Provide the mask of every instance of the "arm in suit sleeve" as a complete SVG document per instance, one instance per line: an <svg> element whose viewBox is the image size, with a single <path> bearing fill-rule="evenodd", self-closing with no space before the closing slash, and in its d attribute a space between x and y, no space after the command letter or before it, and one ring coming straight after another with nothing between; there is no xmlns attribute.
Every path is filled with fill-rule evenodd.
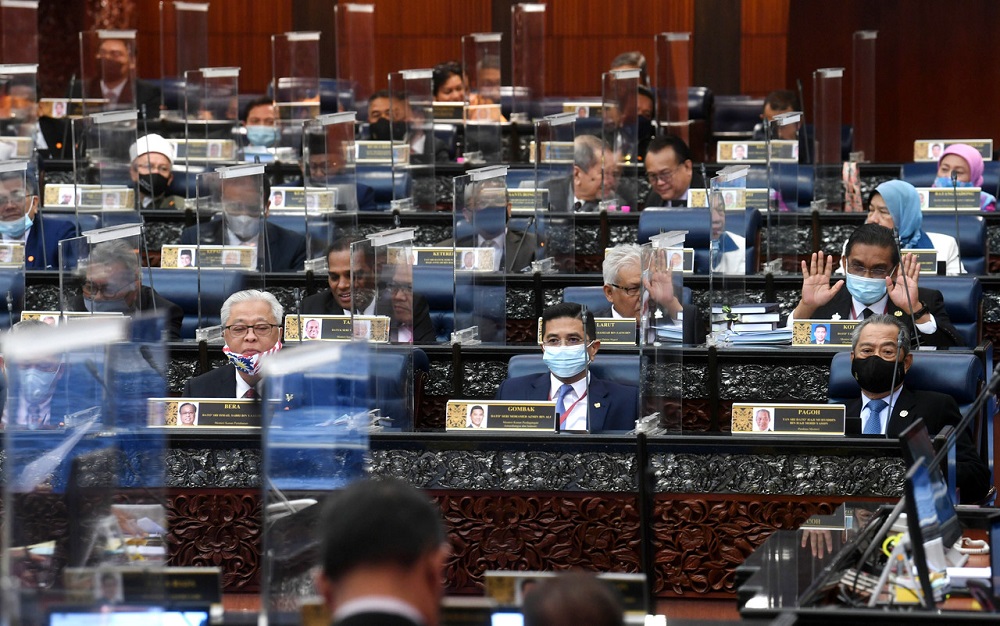
<svg viewBox="0 0 1000 626"><path fill-rule="evenodd" d="M414 294L413 307L414 305L413 316L414 321L413 336L414 344L432 344L437 342L437 335L431 319L429 305L426 298L418 294Z"/></svg>
<svg viewBox="0 0 1000 626"><path fill-rule="evenodd" d="M963 345L964 342L951 322L945 308L942 294L938 290L920 288L919 295L922 303L927 306L929 311L934 317L937 327L936 331L931 334L920 333L920 338L921 345L933 346L946 349L950 347ZM911 331L914 327L910 318L904 315L904 322Z"/></svg>
<svg viewBox="0 0 1000 626"><path fill-rule="evenodd" d="M984 498L990 488L989 469L977 452L971 430L967 428L956 437L956 466L957 482L962 503L975 503ZM925 415L924 419L932 436L945 425L957 426L961 419L961 414L958 405L952 397L945 394L934 394L934 398L940 398L940 402L927 402L922 408ZM935 430L931 425L935 423L942 425ZM927 397L923 395L925 402Z"/></svg>

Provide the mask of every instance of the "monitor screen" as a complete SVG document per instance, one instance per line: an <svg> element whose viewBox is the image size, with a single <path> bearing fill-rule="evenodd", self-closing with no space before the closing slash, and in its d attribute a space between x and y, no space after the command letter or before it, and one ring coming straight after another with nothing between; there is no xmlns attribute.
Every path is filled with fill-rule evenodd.
<svg viewBox="0 0 1000 626"><path fill-rule="evenodd" d="M906 502L907 525L914 563L916 567L922 593L921 603L926 609L935 606L934 591L931 586L931 563L927 556L941 554L940 563L934 568L936 572L944 568L940 529L935 506L935 490L931 481L925 457L921 457L908 471L906 477Z"/></svg>
<svg viewBox="0 0 1000 626"><path fill-rule="evenodd" d="M993 515L990 519L990 534L989 538L990 552L990 560L992 584L992 588L994 597L1000 597L1000 513Z"/></svg>
<svg viewBox="0 0 1000 626"><path fill-rule="evenodd" d="M926 467L933 492L933 500L942 539L946 547L950 547L961 538L962 532L961 525L958 519L954 504L951 499L947 483L938 465ZM919 459L923 458L928 465L936 453L928 431L922 419L918 419L899 435L903 458L908 466L912 466Z"/></svg>
<svg viewBox="0 0 1000 626"><path fill-rule="evenodd" d="M204 610L167 610L162 608L144 607L89 607L87 608L55 608L49 614L48 626L207 626L209 622L209 613Z"/></svg>

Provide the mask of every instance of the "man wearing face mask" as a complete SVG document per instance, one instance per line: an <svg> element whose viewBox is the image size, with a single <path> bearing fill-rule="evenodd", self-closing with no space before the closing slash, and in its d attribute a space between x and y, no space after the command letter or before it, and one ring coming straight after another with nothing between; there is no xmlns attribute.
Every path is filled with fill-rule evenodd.
<svg viewBox="0 0 1000 626"><path fill-rule="evenodd" d="M873 315L856 327L852 338L851 371L861 388L861 397L846 403L846 415L861 417L863 434L896 437L917 419L922 418L932 437L946 425L957 426L961 418L959 408L953 398L943 393L914 390L903 384L906 374L912 364L913 356L909 350L909 333L906 325L889 315ZM957 477L962 503L973 503L982 499L989 490L989 470L976 451L970 431L959 433L956 443ZM901 338L902 352L897 350Z"/></svg>
<svg viewBox="0 0 1000 626"><path fill-rule="evenodd" d="M593 315L577 303L563 302L543 310L541 327L543 359L550 373L512 378L503 381L496 395L497 400L555 400L560 422L560 430L599 432L632 430L638 415L638 388L600 379L591 374L588 367L599 350L600 342L595 340L596 326Z"/></svg>
<svg viewBox="0 0 1000 626"><path fill-rule="evenodd" d="M223 351L230 363L188 380L182 393L182 397L215 398L258 398L259 389L261 360L281 349L283 308L272 294L258 290L243 290L232 295L222 304L221 315L225 345Z"/></svg>
<svg viewBox="0 0 1000 626"><path fill-rule="evenodd" d="M919 264L913 255L905 255L901 263L892 230L876 224L863 224L857 228L848 240L842 264L847 278L831 284L833 257L822 252L813 254L810 262L802 261L803 283L801 299L786 322L790 328L795 319L834 319L853 320L866 319L874 314L886 314L897 318L910 329L917 328L920 345L944 349L962 344L959 334L950 321L944 307L943 297L939 291L918 287Z"/></svg>
<svg viewBox="0 0 1000 626"><path fill-rule="evenodd" d="M135 69L135 57L133 53L133 43L122 39L103 39L98 47L96 70L100 75L93 77L88 77L85 86L76 81L70 85L70 98L81 98L81 85L87 89L83 97L108 100L108 109L138 109L140 116L144 114L153 119L158 118L161 101L161 90L154 84L137 78L133 84L132 76Z"/></svg>
<svg viewBox="0 0 1000 626"><path fill-rule="evenodd" d="M510 215L510 205L507 198L506 189L502 182L486 181L482 183L472 183L465 186L463 215L465 219L474 228L474 233L457 239L451 238L442 241L437 245L445 247L463 247L492 248L494 252L494 268L504 268L506 272L521 272L536 259L537 238L533 233L524 232L508 227L507 222Z"/></svg>
<svg viewBox="0 0 1000 626"><path fill-rule="evenodd" d="M76 228L72 222L46 217L37 217L39 206L39 198L36 192L37 185L32 174L22 177L22 172L7 172L0 175L0 244L19 243L25 246L25 269L42 269L58 267L59 240L76 237Z"/></svg>
<svg viewBox="0 0 1000 626"><path fill-rule="evenodd" d="M72 310L99 313L121 313L127 315L154 311L166 316L168 340L179 341L184 312L179 306L160 296L151 288L142 285L137 251L121 239L99 243L92 249L85 265L81 260L81 272L85 273L81 293L71 300Z"/></svg>
<svg viewBox="0 0 1000 626"><path fill-rule="evenodd" d="M129 149L129 153L131 161L130 176L138 191L137 198L140 209L172 209L185 210L185 198L170 193L170 186L173 181L172 168L175 155L173 146L160 135L152 133L138 139Z"/></svg>
<svg viewBox="0 0 1000 626"><path fill-rule="evenodd" d="M15 404L7 407L7 380L13 372L6 372L0 406L3 410L1 422L9 428L13 424L21 428L37 429L56 428L62 420L60 416L70 412L66 406L58 406L60 402L54 402L55 391L65 369L65 364L58 360L42 360L19 365L17 374L20 386ZM12 325L10 333L15 334L28 331L47 332L52 327L38 320L25 320ZM0 365L4 360L0 358Z"/></svg>
<svg viewBox="0 0 1000 626"><path fill-rule="evenodd" d="M375 93L369 98L368 113L369 135L372 140L402 142L410 145L410 161L415 164L423 164L435 161L448 161L450 157L447 147L437 140L419 108L415 110L410 104L405 93L390 93L387 89Z"/></svg>
<svg viewBox="0 0 1000 626"><path fill-rule="evenodd" d="M259 148L274 148L280 136L279 130L275 124L275 113L272 100L266 96L251 101L245 108L241 119L244 126L248 145Z"/></svg>

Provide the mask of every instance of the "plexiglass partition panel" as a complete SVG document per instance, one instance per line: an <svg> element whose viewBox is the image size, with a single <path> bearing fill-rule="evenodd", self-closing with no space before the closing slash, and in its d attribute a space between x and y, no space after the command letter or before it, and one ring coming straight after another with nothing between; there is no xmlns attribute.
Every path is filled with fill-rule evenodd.
<svg viewBox="0 0 1000 626"><path fill-rule="evenodd" d="M31 623L53 602L76 606L79 613L107 611L107 607L143 603L165 606L166 580L149 575L166 567L168 526L165 505L165 430L147 427L146 398L165 395L165 352L161 340L143 331L131 333L126 319L79 320L52 326L39 321L21 323L3 342L9 393L5 420L4 541L0 568L5 596L1 605L5 623Z"/></svg>
<svg viewBox="0 0 1000 626"><path fill-rule="evenodd" d="M136 207L142 206L140 188L152 193L157 175L167 177L169 173L154 155L150 151L136 159L136 169L132 169L131 155L137 143L137 113L134 109L91 114L84 122L84 142L87 148L85 162L73 159L78 180L85 181L76 187L73 203L78 213L98 214L102 226L142 221ZM131 178L134 172L136 179Z"/></svg>
<svg viewBox="0 0 1000 626"><path fill-rule="evenodd" d="M815 128L815 173L814 198L818 200L826 200L829 205L840 205L843 197L841 178L842 151L841 146L842 108L843 68L825 68L814 71L813 76Z"/></svg>
<svg viewBox="0 0 1000 626"><path fill-rule="evenodd" d="M178 143L176 159L183 167L232 164L239 160L235 134L239 124L239 68L204 68L185 72L184 129L186 142Z"/></svg>
<svg viewBox="0 0 1000 626"><path fill-rule="evenodd" d="M765 224L761 258L764 263L777 262L773 265L766 265L770 272L780 272L782 263L776 261L788 257L792 264L797 256L797 241L788 241L788 237L779 237L776 233L800 232L798 226L812 218L805 212L811 207L799 205L799 178L808 179L808 170L800 167L796 159L786 158L788 142L794 147L798 147L798 133L801 126L801 113L792 111L774 116L770 122L764 121L766 152L766 176L762 187L757 165L747 177L747 192L742 196L744 209L757 208L763 212ZM727 203L732 210L731 203Z"/></svg>
<svg viewBox="0 0 1000 626"><path fill-rule="evenodd" d="M174 20L176 35L175 43L176 49L176 64L173 73L169 76L179 76L188 71L209 66L208 49L208 16L209 2L172 2L174 9Z"/></svg>
<svg viewBox="0 0 1000 626"><path fill-rule="evenodd" d="M24 307L26 252L25 244L20 241L29 227L29 220L38 200L33 178L29 181L27 173L28 161L0 161L0 224L11 239L6 239L0 243L0 302L0 329L7 329L19 319L20 314ZM47 263L48 259L39 259L37 264L32 258L32 269L48 267Z"/></svg>
<svg viewBox="0 0 1000 626"><path fill-rule="evenodd" d="M141 288L141 268L142 226L138 224L127 224L87 231L79 237L59 241L61 265L60 270L60 312L80 314L84 317L136 315L156 307L150 292Z"/></svg>
<svg viewBox="0 0 1000 626"><path fill-rule="evenodd" d="M533 236L538 259L549 258L551 265L545 268L573 274L576 266L575 213L599 210L599 203L593 202L577 207L574 191L574 140L576 132L576 113L563 113L545 117L535 123L535 148L534 153L535 179L532 188L509 189L513 210L511 222L523 222L521 229ZM531 203L524 202L525 197L535 200ZM533 204L534 214L527 213Z"/></svg>
<svg viewBox="0 0 1000 626"><path fill-rule="evenodd" d="M513 100L511 108L511 119L531 120L541 116L541 104L546 95L545 54L545 33L546 5L542 3L517 3L512 8L512 72Z"/></svg>
<svg viewBox="0 0 1000 626"><path fill-rule="evenodd" d="M262 611L276 620L298 612L301 601L318 593L313 586L314 570L321 565L316 537L324 499L332 492L363 476L368 462L369 417L369 377L374 367L369 360L369 346L361 342L335 343L315 343L282 351L262 362L264 388L262 412L263 492L264 502L262 556Z"/></svg>
<svg viewBox="0 0 1000 626"><path fill-rule="evenodd" d="M307 207L311 204L318 207L333 207L321 215L319 221L311 219L310 231L312 242L306 242L310 247L308 258L316 258L330 241L343 236L351 235L356 231L358 220L358 206L355 135L354 131L356 112L348 112L324 115L303 125L303 169ZM325 236L314 228L322 225L320 221L326 224L327 232Z"/></svg>
<svg viewBox="0 0 1000 626"><path fill-rule="evenodd" d="M37 65L31 64L0 65L0 161L12 159L29 159L34 157L34 139L37 121L37 92L36 87Z"/></svg>
<svg viewBox="0 0 1000 626"><path fill-rule="evenodd" d="M685 250L685 236L665 234L640 247L626 244L618 246L613 254L624 258L616 281L622 286L615 293L615 307L634 308L640 348L640 417L657 415L650 425L671 433L683 433L686 429L682 417L682 394L683 353L678 346L687 343L700 344L705 338L696 334L696 329L703 327L696 306L683 304L685 265L694 262L690 250ZM636 296L629 296L628 289L636 289Z"/></svg>
<svg viewBox="0 0 1000 626"><path fill-rule="evenodd" d="M0 0L0 63L9 64L35 64L39 63L38 52L38 0Z"/></svg>
<svg viewBox="0 0 1000 626"><path fill-rule="evenodd" d="M853 94L852 120L853 126L853 144L852 151L858 157L856 161L874 162L875 152L876 56L878 31L856 31L853 36L853 62L852 66Z"/></svg>
<svg viewBox="0 0 1000 626"><path fill-rule="evenodd" d="M533 254L528 235L508 227L509 207L506 185L507 168L503 165L470 170L468 174L454 178L454 244L456 265L455 280L455 332L464 332L476 326L479 340L485 343L505 344L506 318L506 272L517 272L529 264Z"/></svg>
<svg viewBox="0 0 1000 626"><path fill-rule="evenodd" d="M655 36L656 57L655 78L655 118L660 129L680 137L690 145L688 106L688 93L690 85L690 74L692 43L690 33L662 33Z"/></svg>
<svg viewBox="0 0 1000 626"><path fill-rule="evenodd" d="M462 37L463 57L463 70L466 76L468 105L465 111L465 160L472 163L497 163L502 161L502 123L504 119L501 109L500 93L502 84L500 63L502 33L477 33Z"/></svg>
<svg viewBox="0 0 1000 626"><path fill-rule="evenodd" d="M402 209L432 211L437 209L435 182L436 161L439 150L438 141L434 132L434 115L432 69L407 70L389 75L390 108L391 116L389 120L377 122L378 133L374 127L370 130L372 139L384 139L387 126L391 143L391 152L393 175L393 198L395 205Z"/></svg>
<svg viewBox="0 0 1000 626"><path fill-rule="evenodd" d="M84 103L83 110L85 114L109 110L135 109L137 105L135 85L136 73L136 47L135 40L136 30L92 30L79 33L81 62L80 87ZM157 117L159 112L146 112L151 117Z"/></svg>
<svg viewBox="0 0 1000 626"><path fill-rule="evenodd" d="M299 148L298 142L301 138L301 126L303 121L314 118L320 114L319 66L320 32L291 32L272 36L272 82L270 88L275 104L276 125L282 133L277 146Z"/></svg>
<svg viewBox="0 0 1000 626"><path fill-rule="evenodd" d="M337 77L342 83L346 82L353 93L352 106L360 106L376 89L375 64L375 4L341 3L334 6L335 16L337 55Z"/></svg>
<svg viewBox="0 0 1000 626"><path fill-rule="evenodd" d="M727 210L727 201L734 205L737 194L746 189L747 166L730 166L721 170L711 181L708 200L709 211L705 218L709 221L709 248L708 252L709 298L713 313L746 303L745 277L748 272L752 273L756 269L747 263L747 227L750 222L748 210L742 209Z"/></svg>
<svg viewBox="0 0 1000 626"><path fill-rule="evenodd" d="M638 117L638 106L640 71L635 69L609 71L602 75L602 113L603 117L602 136L608 148L612 150L613 160L605 158L602 199L615 201L616 208L637 206L640 173L639 160L640 143L645 143L652 134L651 120ZM577 133L585 133L578 123Z"/></svg>

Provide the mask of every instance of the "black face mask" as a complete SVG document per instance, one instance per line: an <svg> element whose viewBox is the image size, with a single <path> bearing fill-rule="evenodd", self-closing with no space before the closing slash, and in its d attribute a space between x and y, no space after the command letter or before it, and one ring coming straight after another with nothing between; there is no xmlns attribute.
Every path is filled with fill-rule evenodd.
<svg viewBox="0 0 1000 626"><path fill-rule="evenodd" d="M372 140L383 141L387 141L394 140L399 141L403 139L408 131L408 127L406 121L399 121L391 122L386 118L382 118L374 123L370 124L370 135Z"/></svg>
<svg viewBox="0 0 1000 626"><path fill-rule="evenodd" d="M157 173L152 173L145 175L140 175L137 182L138 187L141 192L153 198L157 198L165 195L168 190L169 184L169 180L161 174Z"/></svg>
<svg viewBox="0 0 1000 626"><path fill-rule="evenodd" d="M890 391L893 383L893 374L895 370L895 384L899 385L905 377L905 370L903 361L888 361L877 356L871 356L863 359L856 357L852 362L851 368L852 374L863 390L874 393L885 393Z"/></svg>

